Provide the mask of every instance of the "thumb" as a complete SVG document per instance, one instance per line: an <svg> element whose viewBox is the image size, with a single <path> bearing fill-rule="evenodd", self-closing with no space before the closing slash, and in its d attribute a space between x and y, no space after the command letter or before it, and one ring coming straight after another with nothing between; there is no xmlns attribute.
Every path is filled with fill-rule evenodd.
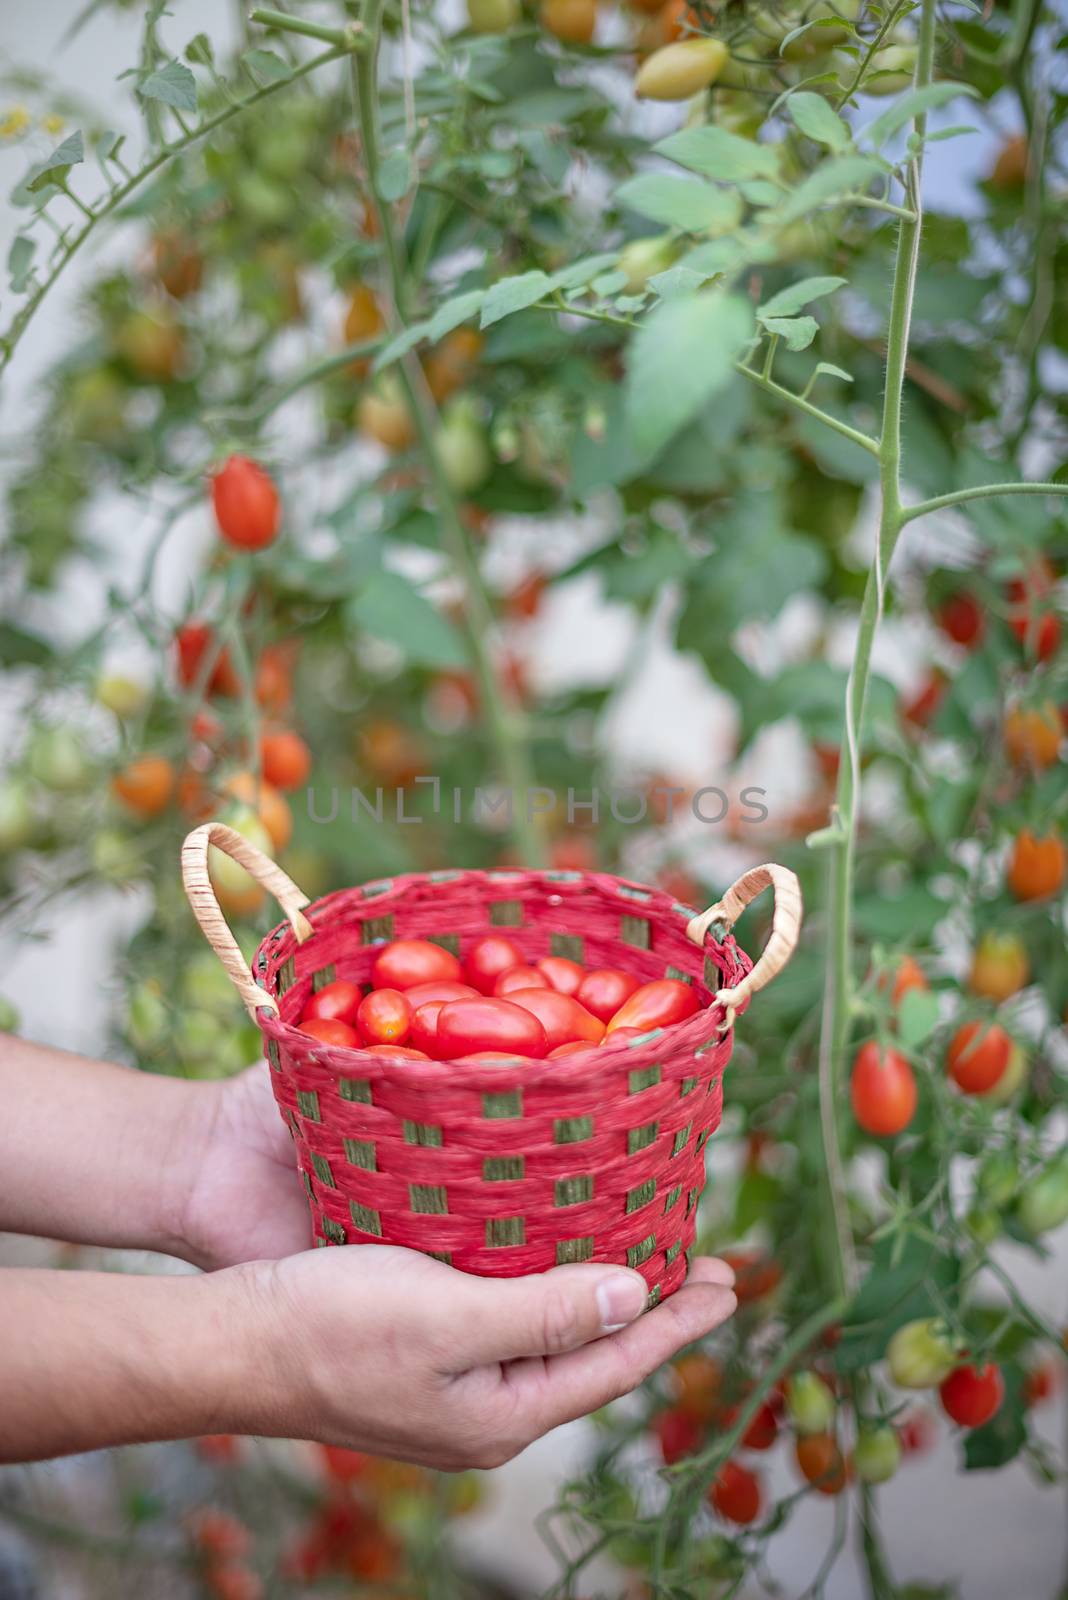
<svg viewBox="0 0 1068 1600"><path fill-rule="evenodd" d="M562 1353L619 1330L636 1319L646 1307L649 1288L639 1272L627 1268L589 1263L560 1266L544 1273L511 1279L464 1278L464 1291L457 1295L450 1316L458 1371L486 1363Z"/></svg>

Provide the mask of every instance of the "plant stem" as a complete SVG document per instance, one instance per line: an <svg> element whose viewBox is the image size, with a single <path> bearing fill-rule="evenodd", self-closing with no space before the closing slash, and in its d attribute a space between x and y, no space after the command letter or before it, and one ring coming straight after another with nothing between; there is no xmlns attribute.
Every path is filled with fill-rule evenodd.
<svg viewBox="0 0 1068 1600"><path fill-rule="evenodd" d="M1022 481L977 486L951 492L922 501L912 506L900 508L899 516L901 525L936 511L975 500L1004 496L1045 494L1064 497L1068 494L1068 484L1052 482Z"/></svg>
<svg viewBox="0 0 1068 1600"><path fill-rule="evenodd" d="M810 416L837 432L874 456L878 457L880 448L878 441L811 403L800 396L742 362L735 362L735 370L748 378L766 391Z"/></svg>
<svg viewBox="0 0 1068 1600"><path fill-rule="evenodd" d="M533 772L514 706L505 703L489 643L496 632L495 619L451 485L448 481L435 443L436 409L417 358L411 352L397 363L404 397L430 477L441 525L443 547L465 590L464 623L484 709L503 780L511 795L510 821L513 838L525 862L535 866L544 860L540 834L528 810L528 797L533 791ZM353 59L352 67L371 205L384 247L392 301L391 332L408 324L408 286L401 246L394 228L392 215L378 188L377 66L383 0L369 0L363 17L369 48Z"/></svg>
<svg viewBox="0 0 1068 1600"><path fill-rule="evenodd" d="M331 44L345 50L354 49L357 30L346 30L327 27L271 8L254 8L249 15L249 20L264 27L307 37Z"/></svg>

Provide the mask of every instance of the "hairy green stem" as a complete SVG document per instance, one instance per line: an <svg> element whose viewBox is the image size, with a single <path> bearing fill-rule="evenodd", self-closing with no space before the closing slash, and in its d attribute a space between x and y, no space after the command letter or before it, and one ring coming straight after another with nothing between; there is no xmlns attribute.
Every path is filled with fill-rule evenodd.
<svg viewBox="0 0 1068 1600"><path fill-rule="evenodd" d="M307 37L331 44L346 51L357 48L364 28L339 29L327 27L271 8L255 8L250 13L249 20L267 28Z"/></svg>
<svg viewBox="0 0 1068 1600"><path fill-rule="evenodd" d="M922 501L912 506L900 508L899 517L902 525L936 511L976 500L1015 495L1037 495L1068 496L1068 484L1055 482L1023 481L977 486L951 492Z"/></svg>

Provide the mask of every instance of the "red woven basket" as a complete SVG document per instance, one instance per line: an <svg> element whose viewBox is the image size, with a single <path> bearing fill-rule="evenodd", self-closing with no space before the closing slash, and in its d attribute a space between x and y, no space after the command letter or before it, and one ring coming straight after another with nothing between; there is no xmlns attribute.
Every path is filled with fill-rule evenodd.
<svg viewBox="0 0 1068 1600"><path fill-rule="evenodd" d="M329 894L312 905L278 867L231 829L211 822L190 833L183 850L183 876L194 912L262 1033L277 1102L292 1133L318 1244L385 1242L417 1249L480 1276L513 1276L587 1259L626 1264L644 1273L653 1303L680 1287L695 1234L697 1202L705 1182L705 1145L722 1115L722 1074L731 1054L734 1017L790 957L800 923L800 896L795 875L770 864L748 872L719 903L698 917L663 892L605 874L573 871L452 871L407 875ZM309 995L337 977L369 986L371 964L382 942L401 937L429 938L462 957L477 937L503 929L531 961L550 954L630 970L644 981L669 976L693 983L703 1008L674 1027L553 1061L512 1058L499 1065L412 1061L322 1044L295 1028ZM275 895L289 919L264 938L250 972L216 903L207 870L211 844L233 856ZM749 900L770 884L777 890L772 935L755 968L728 931Z"/></svg>

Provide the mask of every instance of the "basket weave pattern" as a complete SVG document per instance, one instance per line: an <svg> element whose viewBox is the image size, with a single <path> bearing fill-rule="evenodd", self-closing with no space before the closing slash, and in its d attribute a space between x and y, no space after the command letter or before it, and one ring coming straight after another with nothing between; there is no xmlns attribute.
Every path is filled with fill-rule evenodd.
<svg viewBox="0 0 1068 1600"><path fill-rule="evenodd" d="M711 1004L715 991L738 983L752 965L728 933L720 942L709 932L700 950L685 935L693 912L664 893L597 872L466 872L408 875L329 895L307 909L314 936L300 944L287 922L264 939L253 965L254 981L278 1002L280 1015L258 1011L275 1094L291 1130L319 1244L385 1242L418 1249L480 1276L512 1276L575 1261L623 1262L644 1273L653 1303L680 1287L695 1234L697 1202L705 1181L705 1144L721 1119L723 1070L730 1056L734 1029L721 1033L723 1007ZM338 977L368 986L377 949L392 938L428 937L462 957L478 937L503 931L531 962L550 954L632 971L644 981L669 976L692 982L704 1009L680 1025L571 1058L463 1066L384 1057L322 1045L294 1027L311 993Z"/></svg>

